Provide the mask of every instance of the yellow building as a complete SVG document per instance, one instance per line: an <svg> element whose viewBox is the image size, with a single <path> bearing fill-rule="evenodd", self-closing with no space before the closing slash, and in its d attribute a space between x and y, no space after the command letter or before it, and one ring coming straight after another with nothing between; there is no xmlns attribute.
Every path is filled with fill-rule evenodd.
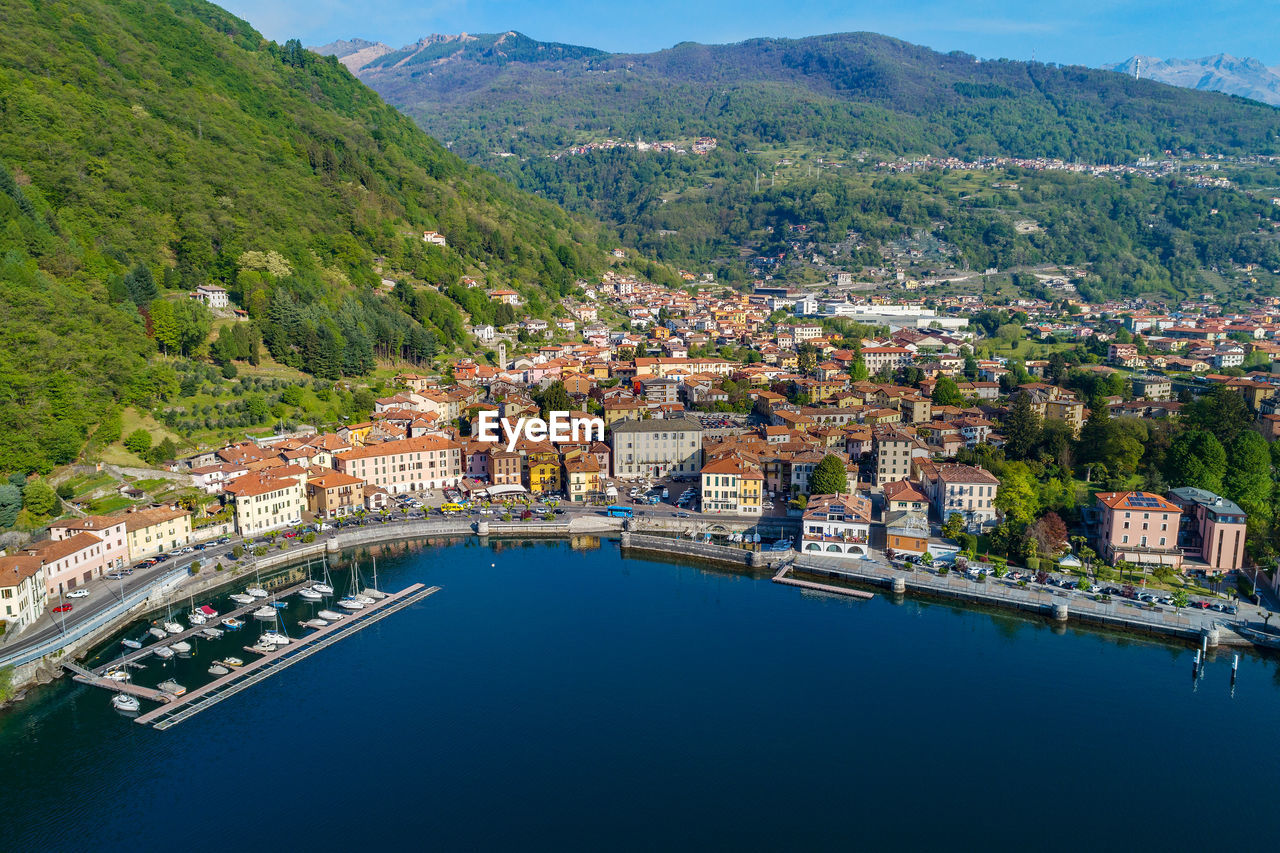
<svg viewBox="0 0 1280 853"><path fill-rule="evenodd" d="M602 492L600 480L600 465L595 456L589 453L578 452L564 461L564 472L568 499L572 502L585 503L593 496Z"/></svg>
<svg viewBox="0 0 1280 853"><path fill-rule="evenodd" d="M527 479L526 488L532 493L558 492L561 487L561 464L558 452L553 449L539 449L529 451L526 455L526 475Z"/></svg>
<svg viewBox="0 0 1280 853"><path fill-rule="evenodd" d="M130 561L135 562L139 560L188 545L192 536L191 514L188 510L176 507L163 507L150 509L139 509L124 513L126 534Z"/></svg>
<svg viewBox="0 0 1280 853"><path fill-rule="evenodd" d="M762 511L762 498L764 479L758 464L741 454L734 453L710 461L701 469L701 512L759 516Z"/></svg>

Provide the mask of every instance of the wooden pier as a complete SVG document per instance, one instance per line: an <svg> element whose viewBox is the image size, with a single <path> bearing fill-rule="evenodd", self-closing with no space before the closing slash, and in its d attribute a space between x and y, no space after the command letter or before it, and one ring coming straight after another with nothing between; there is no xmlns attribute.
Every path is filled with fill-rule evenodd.
<svg viewBox="0 0 1280 853"><path fill-rule="evenodd" d="M74 663L66 662L62 665L72 673L75 681L115 692L128 694L139 698L161 703L168 703L177 698L172 694L161 690L144 687L127 682L119 681L101 676Z"/></svg>
<svg viewBox="0 0 1280 853"><path fill-rule="evenodd" d="M813 582L796 579L788 576L794 566L788 563L773 576L772 581L776 583L817 591L861 599L870 599L874 597L873 593L863 590L846 587L839 587Z"/></svg>
<svg viewBox="0 0 1280 853"><path fill-rule="evenodd" d="M275 650L210 682L137 717L134 722L163 730L179 723L277 672L362 629L437 592L440 588L415 584L366 607Z"/></svg>

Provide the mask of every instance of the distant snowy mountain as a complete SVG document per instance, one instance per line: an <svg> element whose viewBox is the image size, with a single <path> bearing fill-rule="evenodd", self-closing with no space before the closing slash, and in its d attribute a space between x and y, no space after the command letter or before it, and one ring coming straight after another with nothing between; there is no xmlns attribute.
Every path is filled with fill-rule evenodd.
<svg viewBox="0 0 1280 853"><path fill-rule="evenodd" d="M1135 56L1121 63L1103 66L1105 70L1110 70L1133 75L1140 61L1140 77L1191 89L1215 91L1244 97L1280 107L1280 66L1269 68L1256 59L1235 57L1228 54L1218 54L1198 59L1163 59L1145 56Z"/></svg>

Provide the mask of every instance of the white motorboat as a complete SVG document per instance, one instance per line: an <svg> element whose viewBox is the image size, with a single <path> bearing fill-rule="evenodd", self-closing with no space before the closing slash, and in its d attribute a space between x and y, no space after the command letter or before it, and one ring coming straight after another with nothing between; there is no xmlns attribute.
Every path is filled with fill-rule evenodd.
<svg viewBox="0 0 1280 853"><path fill-rule="evenodd" d="M322 628L328 626L329 622L323 619L314 618L312 619L303 621L299 623L301 627L314 628Z"/></svg>
<svg viewBox="0 0 1280 853"><path fill-rule="evenodd" d="M249 648L249 650L259 654L270 654L276 651L276 647L275 645L264 640L259 640L258 642Z"/></svg>
<svg viewBox="0 0 1280 853"><path fill-rule="evenodd" d="M231 671L227 667L219 663L215 663L208 668L208 673L215 676L221 676L226 675Z"/></svg>
<svg viewBox="0 0 1280 853"><path fill-rule="evenodd" d="M204 625L207 621L206 617L198 611L193 611L188 614L188 620L193 627Z"/></svg>
<svg viewBox="0 0 1280 853"><path fill-rule="evenodd" d="M122 644L127 648L135 650L139 649L143 646L139 640L127 639L122 640Z"/></svg>
<svg viewBox="0 0 1280 853"><path fill-rule="evenodd" d="M180 640L170 645L169 648L181 655L189 655L192 649L192 645L188 642L184 640Z"/></svg>
<svg viewBox="0 0 1280 853"><path fill-rule="evenodd" d="M104 677L111 680L119 682L127 682L131 680L130 674L123 668L112 668L104 673Z"/></svg>
<svg viewBox="0 0 1280 853"><path fill-rule="evenodd" d="M221 624L228 630L238 630L244 626L244 621L233 617L226 617L221 620Z"/></svg>
<svg viewBox="0 0 1280 853"><path fill-rule="evenodd" d="M366 589L355 596L355 599L361 602L367 606L374 604L377 599L384 598L385 594L376 590Z"/></svg>
<svg viewBox="0 0 1280 853"><path fill-rule="evenodd" d="M214 627L209 627L202 630L201 634L207 638L212 639L217 639L223 636L225 632L222 629Z"/></svg>
<svg viewBox="0 0 1280 853"><path fill-rule="evenodd" d="M167 660L172 658L175 654L173 650L166 646L159 646L154 649L154 654L155 654L162 659Z"/></svg>
<svg viewBox="0 0 1280 853"><path fill-rule="evenodd" d="M234 593L229 596L230 600L241 606L250 604L255 600L253 596L243 593Z"/></svg>
<svg viewBox="0 0 1280 853"><path fill-rule="evenodd" d="M113 707L117 710L128 713L140 711L140 703L137 698L128 694L120 693L116 693L112 698L111 702Z"/></svg>
<svg viewBox="0 0 1280 853"><path fill-rule="evenodd" d="M229 667L236 668L240 667L244 665L244 661L237 657L230 656L222 660L221 663Z"/></svg>
<svg viewBox="0 0 1280 853"><path fill-rule="evenodd" d="M260 642L265 642L279 646L288 645L292 640L282 633L272 630L268 630L261 635Z"/></svg>
<svg viewBox="0 0 1280 853"><path fill-rule="evenodd" d="M321 593L312 588L305 588L299 591L299 595L302 599L310 601L317 601L322 600L323 597Z"/></svg>
<svg viewBox="0 0 1280 853"><path fill-rule="evenodd" d="M319 582L312 585L311 590L322 595L333 595L334 589L329 583Z"/></svg>
<svg viewBox="0 0 1280 853"><path fill-rule="evenodd" d="M148 633L157 639L164 639L169 635L162 628L156 627L152 627L148 629Z"/></svg>
<svg viewBox="0 0 1280 853"><path fill-rule="evenodd" d="M183 696L187 691L187 689L172 679L170 679L162 682L157 686L159 690L169 693L175 696Z"/></svg>
<svg viewBox="0 0 1280 853"><path fill-rule="evenodd" d="M344 618L345 614L326 609L318 612L317 616L322 619L332 622Z"/></svg>
<svg viewBox="0 0 1280 853"><path fill-rule="evenodd" d="M366 605L362 602L353 598L344 598L338 602L338 606L344 609L353 611L363 609Z"/></svg>
<svg viewBox="0 0 1280 853"><path fill-rule="evenodd" d="M246 589L246 593L253 598L258 599L268 598L269 594L266 590L259 587L253 587Z"/></svg>
<svg viewBox="0 0 1280 853"><path fill-rule="evenodd" d="M270 605L263 605L265 606L255 609L252 614L255 618L264 619L274 619L276 615L276 609Z"/></svg>
<svg viewBox="0 0 1280 853"><path fill-rule="evenodd" d="M161 626L169 635L176 635L181 633L185 630L179 623L172 621L165 621Z"/></svg>

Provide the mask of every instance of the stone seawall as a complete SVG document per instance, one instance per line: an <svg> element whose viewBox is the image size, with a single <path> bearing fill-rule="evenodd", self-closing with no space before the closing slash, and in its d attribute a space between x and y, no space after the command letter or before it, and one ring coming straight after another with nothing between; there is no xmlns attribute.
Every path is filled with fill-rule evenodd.
<svg viewBox="0 0 1280 853"><path fill-rule="evenodd" d="M624 551L631 550L669 555L674 554L741 567L754 568L768 568L780 565L794 555L789 552L771 552L730 547L682 539L624 531L621 536L621 546Z"/></svg>

